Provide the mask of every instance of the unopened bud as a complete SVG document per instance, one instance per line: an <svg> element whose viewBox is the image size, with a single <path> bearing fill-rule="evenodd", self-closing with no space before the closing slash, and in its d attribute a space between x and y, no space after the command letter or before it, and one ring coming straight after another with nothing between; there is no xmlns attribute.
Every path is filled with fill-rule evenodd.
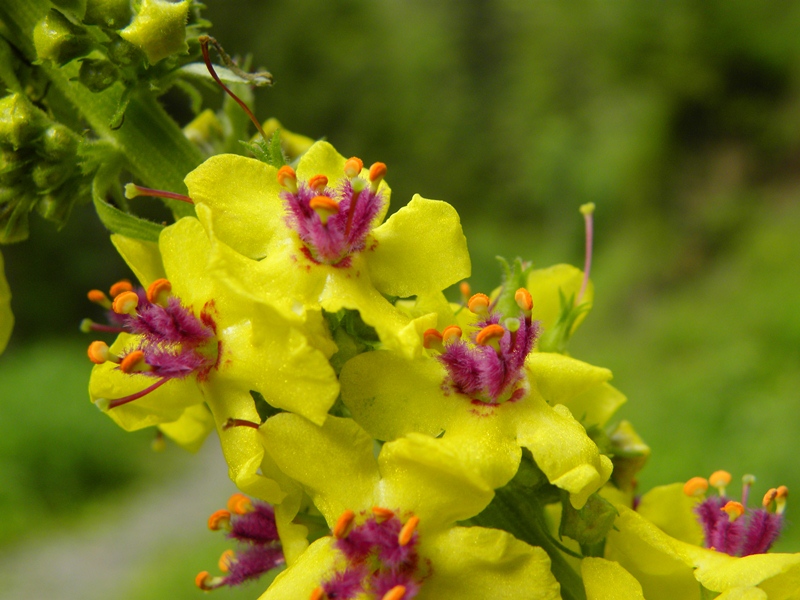
<svg viewBox="0 0 800 600"><path fill-rule="evenodd" d="M34 28L33 36L35 49L39 60L49 60L60 66L87 54L92 50L93 42L86 29L74 24L56 9L51 9L45 17Z"/></svg>
<svg viewBox="0 0 800 600"><path fill-rule="evenodd" d="M83 22L89 24L108 27L114 29L120 29L126 26L130 22L132 15L130 0L87 0L86 5L86 10Z"/></svg>
<svg viewBox="0 0 800 600"><path fill-rule="evenodd" d="M33 106L22 94L13 94L0 99L0 144L10 146L15 150L22 146L27 144L40 135L46 124L46 116Z"/></svg>
<svg viewBox="0 0 800 600"><path fill-rule="evenodd" d="M144 52L150 64L154 64L171 55L179 53L184 54L188 52L188 46L186 42L186 24L189 6L189 2L185 0L177 3L169 2L165 0L143 0L138 12L128 26L120 32L120 36Z"/></svg>
<svg viewBox="0 0 800 600"><path fill-rule="evenodd" d="M77 149L77 139L68 127L58 123L53 123L44 133L41 139L41 153L47 158L54 161L61 160L75 156Z"/></svg>
<svg viewBox="0 0 800 600"><path fill-rule="evenodd" d="M109 87L118 80L118 71L115 65L107 59L84 59L81 63L79 74L79 81L94 93L101 92Z"/></svg>

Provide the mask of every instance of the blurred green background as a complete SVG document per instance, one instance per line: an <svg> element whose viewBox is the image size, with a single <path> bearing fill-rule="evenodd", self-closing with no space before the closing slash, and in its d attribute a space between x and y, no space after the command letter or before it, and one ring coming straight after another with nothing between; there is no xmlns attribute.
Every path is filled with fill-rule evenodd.
<svg viewBox="0 0 800 600"><path fill-rule="evenodd" d="M275 87L256 92L257 115L278 117L288 129L331 141L344 154L387 163L395 210L416 194L451 202L461 213L473 260L473 290L490 289L500 280L495 255L521 256L542 267L559 262L583 265L583 225L577 206L590 201L597 204L593 279L597 288L594 310L570 345L573 356L613 369L616 384L630 399L618 416L631 420L654 452L640 479L641 490L725 468L735 476L755 473L757 495L781 483L800 490L798 423L800 415L800 156L800 4L731 0L657 2L585 0L558 2L380 0L266 2L262 0L208 0L205 14L214 24L212 32L231 54L249 54L277 77ZM90 406L86 392L90 364L83 353L88 340L75 332L82 316L96 316L84 293L128 275L89 206L82 208L60 233L33 219L31 241L3 249L18 325L0 364L0 591L22 599L43 577L25 569L47 557L58 598L198 598L192 579L200 569L213 571L225 542L205 529L204 520L232 491L213 445L196 459L171 448L164 455L150 452L150 433L125 434ZM800 526L791 527L796 509L790 499L788 530L778 549L800 551ZM237 592L217 591L218 597L255 598L263 585ZM184 515L171 526L151 527L161 513ZM172 93L171 110L185 110L189 100ZM115 542L133 547L129 553L113 550ZM71 597L66 581L84 589Z"/></svg>

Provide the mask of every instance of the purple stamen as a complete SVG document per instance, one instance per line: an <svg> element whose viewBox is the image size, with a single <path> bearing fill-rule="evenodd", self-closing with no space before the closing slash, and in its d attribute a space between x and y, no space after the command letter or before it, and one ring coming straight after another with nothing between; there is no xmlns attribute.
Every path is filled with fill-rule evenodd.
<svg viewBox="0 0 800 600"><path fill-rule="evenodd" d="M299 183L297 194L285 190L281 195L287 210L287 225L294 230L305 245L309 258L316 262L343 267L349 266L349 256L363 250L366 246L366 239L374 221L384 204L382 193L374 192L367 187L359 192L355 191L351 180L345 179L337 190L327 187L320 192L314 190L305 183ZM311 200L318 196L325 196L338 202L338 212L329 216L324 224L320 216L311 207Z"/></svg>
<svg viewBox="0 0 800 600"><path fill-rule="evenodd" d="M777 539L780 534L783 522L783 517L779 514L769 512L763 508L752 511L744 536L745 540L741 550L741 556L746 556L754 554L766 553Z"/></svg>
<svg viewBox="0 0 800 600"><path fill-rule="evenodd" d="M254 544L248 546L229 563L229 571L222 579L219 585L237 586L246 581L256 579L265 573L285 563L281 545L264 545Z"/></svg>
<svg viewBox="0 0 800 600"><path fill-rule="evenodd" d="M347 535L334 541L334 547L343 553L347 563L346 568L333 574L322 584L322 588L330 598L354 598L366 592L377 598L381 598L390 590L399 585L405 586L404 600L413 598L417 595L424 577L419 574L420 558L417 552L418 532L415 531L408 543L400 545L399 537L404 523L394 515L388 519L379 520L370 515L362 524L354 526Z"/></svg>
<svg viewBox="0 0 800 600"><path fill-rule="evenodd" d="M108 406L108 410L118 407L140 398L150 393L171 379L167 377L165 377L137 393L125 397L112 400Z"/></svg>
<svg viewBox="0 0 800 600"><path fill-rule="evenodd" d="M458 392L466 395L474 400L488 404L494 404L516 400L524 395L525 359L532 349L539 330L538 322L531 322L530 318L522 316L518 331L512 332L507 329L497 343L498 349L488 345L475 345L476 333L472 335L472 344L459 339L445 345L445 350L437 359L448 369L449 385ZM500 325L500 315L492 314L485 320L476 324L479 330L491 325Z"/></svg>
<svg viewBox="0 0 800 600"><path fill-rule="evenodd" d="M263 544L278 541L279 539L273 508L266 504L259 502L253 502L253 510L244 514L234 516L231 523L231 530L228 537L242 541L246 541Z"/></svg>

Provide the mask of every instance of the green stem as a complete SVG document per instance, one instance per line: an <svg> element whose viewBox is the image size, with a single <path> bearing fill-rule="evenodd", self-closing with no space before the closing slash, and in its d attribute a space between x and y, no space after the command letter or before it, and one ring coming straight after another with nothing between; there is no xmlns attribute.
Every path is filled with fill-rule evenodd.
<svg viewBox="0 0 800 600"><path fill-rule="evenodd" d="M561 585L561 592L563 600L587 600L582 580L569 564L545 528L543 510L532 490L523 487L507 486L496 491L495 499L482 513L470 520L472 524L505 530L529 544L543 548L548 554L551 560L551 570Z"/></svg>

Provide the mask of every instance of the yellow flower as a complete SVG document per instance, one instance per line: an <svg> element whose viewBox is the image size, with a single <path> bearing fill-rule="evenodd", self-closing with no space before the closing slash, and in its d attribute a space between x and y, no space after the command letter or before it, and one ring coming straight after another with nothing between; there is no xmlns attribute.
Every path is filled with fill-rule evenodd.
<svg viewBox="0 0 800 600"><path fill-rule="evenodd" d="M368 171L357 158L346 160L328 143L318 141L301 157L296 174L286 166L280 170L256 160L232 155L213 156L185 178L201 222L234 251L256 260L245 270L235 272L230 266L231 254L222 252L215 257L215 269L245 290L256 284L271 302L282 308L287 315L323 309L333 314L342 309L358 310L364 322L375 328L383 344L412 356L420 352L419 332L435 324L433 316L412 321L383 297L437 292L469 275L470 263L458 215L449 204L417 197L381 225L388 208L390 190L382 178L386 167L378 162Z"/></svg>

